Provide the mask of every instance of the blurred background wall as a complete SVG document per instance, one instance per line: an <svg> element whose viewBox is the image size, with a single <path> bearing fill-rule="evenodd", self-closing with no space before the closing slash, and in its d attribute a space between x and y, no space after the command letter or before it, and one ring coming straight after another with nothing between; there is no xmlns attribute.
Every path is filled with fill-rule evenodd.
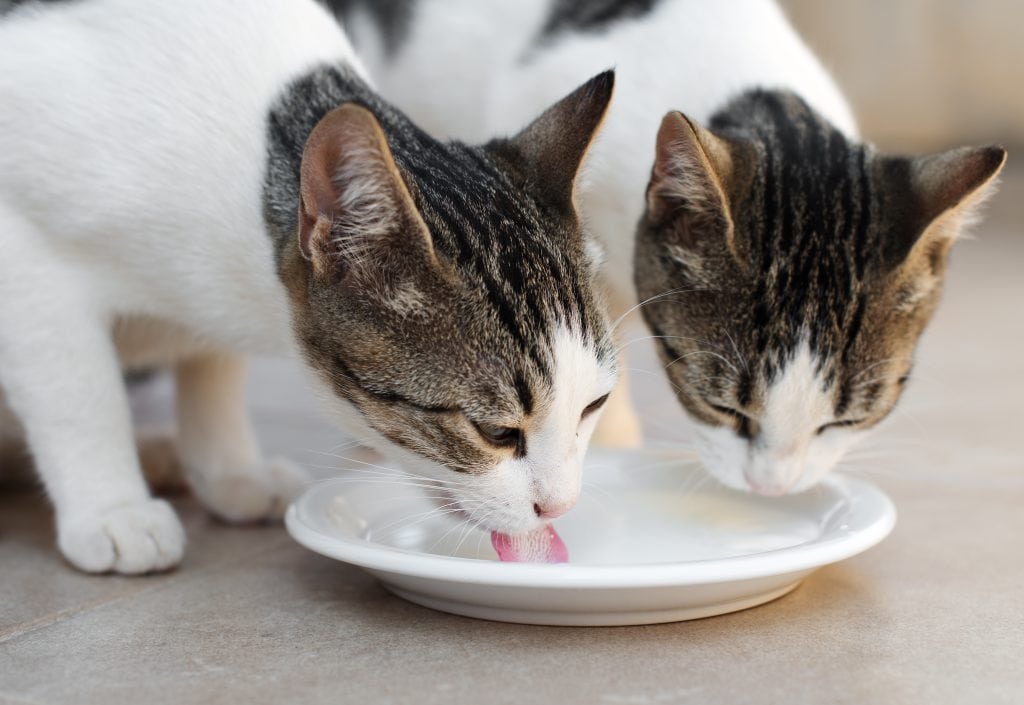
<svg viewBox="0 0 1024 705"><path fill-rule="evenodd" d="M886 149L911 152L940 149L966 143L997 142L1009 147L1024 146L1024 0L779 0L795 26L830 70L854 107L865 137Z"/></svg>

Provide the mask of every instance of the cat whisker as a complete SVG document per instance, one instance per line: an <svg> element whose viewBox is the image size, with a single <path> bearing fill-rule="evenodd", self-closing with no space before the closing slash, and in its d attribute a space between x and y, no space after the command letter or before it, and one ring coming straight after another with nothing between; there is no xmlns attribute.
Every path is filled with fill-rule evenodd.
<svg viewBox="0 0 1024 705"><path fill-rule="evenodd" d="M465 515L464 510L457 508L450 508L448 509L438 509L431 512L411 516L406 518L401 522L396 523L387 533L383 533L380 529L374 531L374 541L381 543L387 543L392 541L402 532L435 518L460 517Z"/></svg>
<svg viewBox="0 0 1024 705"><path fill-rule="evenodd" d="M616 319L611 325L598 345L598 347L603 347L608 341L618 327L622 322L626 320L630 314L642 307L660 299L682 293L689 293L703 289L695 289L677 288L654 295L645 300L634 305Z"/></svg>
<svg viewBox="0 0 1024 705"><path fill-rule="evenodd" d="M682 455L687 456L693 456L686 459L695 460L698 458L698 448L693 444L684 444L677 440L654 437L648 440L646 445L650 448L662 451L668 451L677 452Z"/></svg>
<svg viewBox="0 0 1024 705"><path fill-rule="evenodd" d="M682 393L682 390L679 386L675 385L667 375L649 370L638 368L626 368L625 371L645 374L653 376L663 380L678 393Z"/></svg>
<svg viewBox="0 0 1024 705"><path fill-rule="evenodd" d="M595 483L584 481L581 488L584 492L588 490L599 493L603 498L614 501L616 499L610 490ZM602 505L602 507L606 507L603 500L598 500Z"/></svg>
<svg viewBox="0 0 1024 705"><path fill-rule="evenodd" d="M333 457L389 473L417 479L424 481L444 484L446 486L452 486L457 487L468 486L470 483L452 478L446 479L435 478L401 469L387 466L383 466L358 459L337 455L331 456ZM344 468L348 471L357 472L370 472L372 471L359 468Z"/></svg>
<svg viewBox="0 0 1024 705"><path fill-rule="evenodd" d="M932 438L931 433L928 428L906 409L898 404L891 409L894 413L899 414L901 418L905 419L914 426L924 442L931 442Z"/></svg>
<svg viewBox="0 0 1024 705"><path fill-rule="evenodd" d="M749 376L750 372L750 367L745 357L740 352L735 340L729 331L727 329L725 332L730 342L739 362L743 365L744 370Z"/></svg>
<svg viewBox="0 0 1024 705"><path fill-rule="evenodd" d="M720 354L712 351L701 350L697 350L682 355L667 363L664 367L666 370L674 364L689 357L702 354L706 355L710 355L719 359L723 362L739 377L739 371L732 362Z"/></svg>
<svg viewBox="0 0 1024 705"><path fill-rule="evenodd" d="M460 537L455 547L451 553L452 556L457 556L461 547L465 541L474 531L479 529L481 524L475 521L471 512L469 520ZM481 522L487 519L486 515L481 518Z"/></svg>
<svg viewBox="0 0 1024 705"><path fill-rule="evenodd" d="M914 358L907 356L900 357L892 357L877 361L863 368L849 378L850 383L858 380L863 375L874 368L896 362L912 362Z"/></svg>
<svg viewBox="0 0 1024 705"><path fill-rule="evenodd" d="M338 477L336 478L329 478L324 482L341 483L351 483L371 485L385 485L395 487L401 487L421 489L433 491L448 489L441 485L429 485L406 480L382 478L365 478L361 477L353 478Z"/></svg>
<svg viewBox="0 0 1024 705"><path fill-rule="evenodd" d="M445 504L420 513L398 519L375 529L375 531L382 532L388 529L393 529L388 536L392 536L398 532L424 522L435 516L456 515L466 515L470 510L466 505L476 505L484 502L485 500L453 500Z"/></svg>
<svg viewBox="0 0 1024 705"><path fill-rule="evenodd" d="M678 486L681 488L681 494L684 499L692 497L710 481L715 480L712 476L704 471L700 473L695 473Z"/></svg>
<svg viewBox="0 0 1024 705"><path fill-rule="evenodd" d="M456 523L437 538L428 548L426 552L430 553L450 535L456 530L461 530L465 525L469 523L474 509L463 513L459 522Z"/></svg>
<svg viewBox="0 0 1024 705"><path fill-rule="evenodd" d="M614 352L616 357L627 347L636 343L649 340L683 340L695 342L704 346L708 342L695 338L683 336L661 335L649 335L647 336L642 336L628 340L617 347Z"/></svg>
<svg viewBox="0 0 1024 705"><path fill-rule="evenodd" d="M355 447L359 446L363 443L360 440L356 439L337 444L329 448L325 451L321 451L310 449L307 452L318 454L330 454L335 453Z"/></svg>
<svg viewBox="0 0 1024 705"><path fill-rule="evenodd" d="M347 473L357 473L364 475L383 477L396 477L434 483L447 486L462 486L468 483L451 479L445 479L435 478L424 475L394 471L378 470L370 468L346 467L340 469Z"/></svg>

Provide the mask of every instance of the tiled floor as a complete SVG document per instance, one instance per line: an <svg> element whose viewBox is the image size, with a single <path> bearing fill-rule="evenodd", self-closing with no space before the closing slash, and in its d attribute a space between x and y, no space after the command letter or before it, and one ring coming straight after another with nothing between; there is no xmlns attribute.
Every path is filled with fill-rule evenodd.
<svg viewBox="0 0 1024 705"><path fill-rule="evenodd" d="M463 619L417 607L390 596L360 571L315 555L292 543L280 527L230 528L214 523L188 498L177 502L189 533L189 553L179 571L143 578L89 577L68 569L54 549L49 510L37 495L0 493L0 702L40 705L104 703L416 703L450 705L489 703L568 703L638 705L661 703L1024 703L1024 376L1024 232L1024 170L1008 176L978 237L956 249L945 305L924 341L912 388L899 412L866 448L871 457L860 466L895 498L901 515L896 531L884 544L861 556L817 573L792 595L754 610L694 622L635 628L587 629L526 627ZM314 466L329 464L326 452L342 439L320 419L290 367L262 362L253 370L253 406L266 446ZM688 428L656 375L638 376L638 393L655 437L685 440ZM166 389L157 384L140 403L142 416L158 425L166 410ZM657 368L646 351L634 365Z"/></svg>

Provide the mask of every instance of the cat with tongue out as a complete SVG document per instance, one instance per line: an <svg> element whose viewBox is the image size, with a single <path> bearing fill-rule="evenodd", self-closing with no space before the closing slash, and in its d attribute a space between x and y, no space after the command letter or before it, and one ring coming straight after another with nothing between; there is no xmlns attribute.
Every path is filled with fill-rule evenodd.
<svg viewBox="0 0 1024 705"><path fill-rule="evenodd" d="M513 535L492 532L492 543L501 561L513 562L564 563L568 561L568 551L560 537L552 526L549 524L525 534Z"/></svg>
<svg viewBox="0 0 1024 705"><path fill-rule="evenodd" d="M82 3L0 2L0 352L0 420L13 411L24 434L56 512L58 546L73 565L90 572L142 573L174 567L183 557L185 534L170 504L149 495L135 451L122 367L172 366L177 374L178 453L197 498L213 513L227 521L248 522L278 516L307 478L297 466L262 454L244 411L244 355L298 352L324 399L347 431L441 491L467 522L491 532L502 559L565 559L565 552L548 522L571 508L579 494L582 458L617 369L608 324L594 279L598 264L574 205L576 174L611 99L613 76L600 74L503 138L476 145L434 140L373 91L342 29L315 0L179 0L90 0Z"/></svg>

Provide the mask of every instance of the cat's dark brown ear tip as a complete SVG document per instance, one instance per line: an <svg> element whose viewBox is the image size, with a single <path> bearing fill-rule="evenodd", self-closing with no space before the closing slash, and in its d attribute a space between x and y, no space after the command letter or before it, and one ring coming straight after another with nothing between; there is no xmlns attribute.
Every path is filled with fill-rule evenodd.
<svg viewBox="0 0 1024 705"><path fill-rule="evenodd" d="M609 102L614 91L615 81L615 69L608 69L590 79L585 85L599 97L604 98L605 102Z"/></svg>
<svg viewBox="0 0 1024 705"><path fill-rule="evenodd" d="M934 177L937 184L942 184L946 187L937 191L940 197L952 202L940 204L948 208L978 191L995 180L1003 167L1007 158L1007 152L1002 146L991 145L979 147L958 149L945 153L952 158L937 162L939 169L939 175Z"/></svg>
<svg viewBox="0 0 1024 705"><path fill-rule="evenodd" d="M968 148L958 151L963 155L959 161L960 177L969 192L980 187L997 176L1004 165L1007 157L1007 150L997 144L972 148Z"/></svg>
<svg viewBox="0 0 1024 705"><path fill-rule="evenodd" d="M576 123L581 129L586 128L592 134L598 130L613 97L615 81L615 74L613 69L609 69L593 77L581 85L564 99L561 104L567 104L571 109L571 113L565 115L565 119Z"/></svg>
<svg viewBox="0 0 1024 705"><path fill-rule="evenodd" d="M592 77L546 110L518 134L508 139L493 141L489 146L497 154L503 156L523 172L531 174L532 189L546 199L561 206L573 204L573 192L580 167L607 113L614 88L614 70L608 70Z"/></svg>
<svg viewBox="0 0 1024 705"><path fill-rule="evenodd" d="M1004 147L997 145L989 145L978 149L983 155L985 166L985 170L992 175L998 174L1005 165L1008 158L1008 152Z"/></svg>

